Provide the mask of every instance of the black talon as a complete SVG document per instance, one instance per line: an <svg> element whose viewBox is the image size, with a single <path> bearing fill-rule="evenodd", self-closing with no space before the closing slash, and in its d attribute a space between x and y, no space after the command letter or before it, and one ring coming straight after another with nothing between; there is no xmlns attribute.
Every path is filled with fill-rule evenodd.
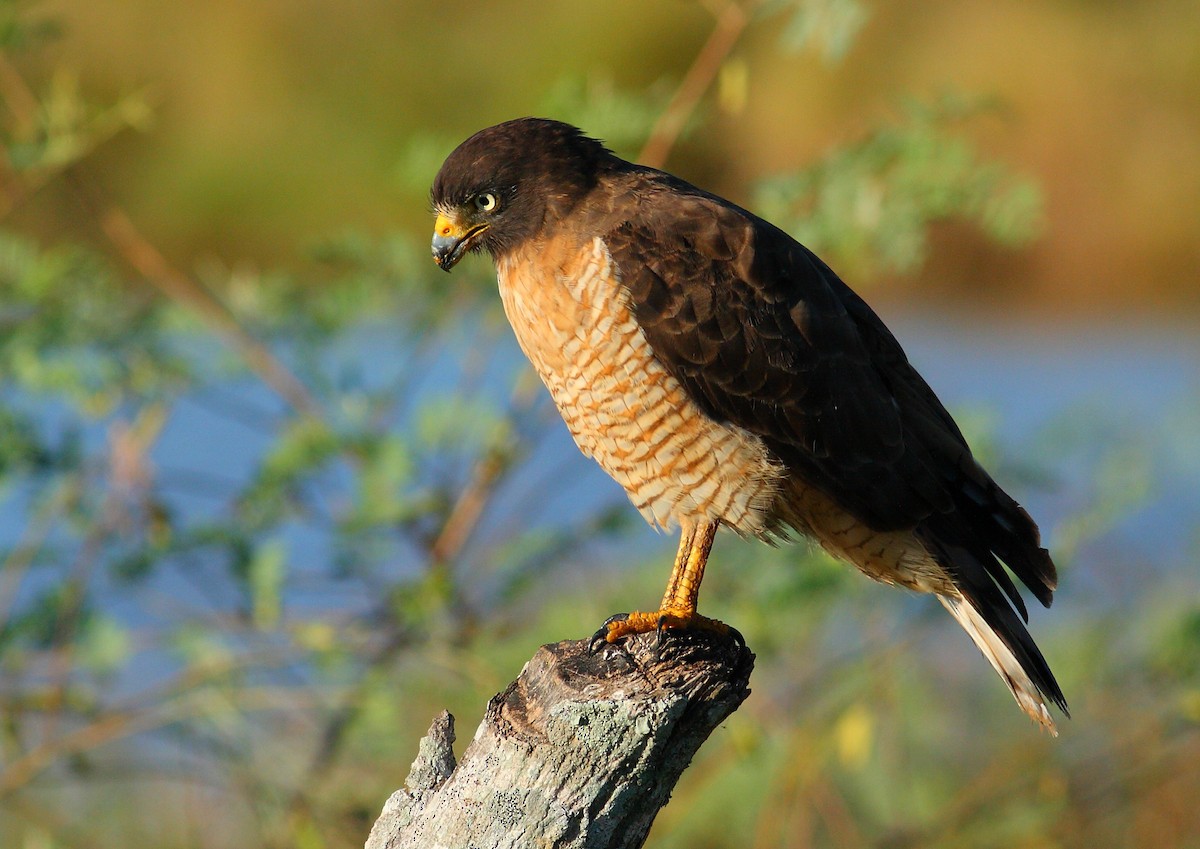
<svg viewBox="0 0 1200 849"><path fill-rule="evenodd" d="M607 632L608 634L607 624L595 632L591 637L588 644L588 653L592 655L596 654L604 645L607 645Z"/></svg>
<svg viewBox="0 0 1200 849"><path fill-rule="evenodd" d="M654 648L656 654L662 649L666 620L666 615L660 615L657 620L655 629L656 633Z"/></svg>
<svg viewBox="0 0 1200 849"><path fill-rule="evenodd" d="M609 626L614 623L626 620L629 614L625 613L615 614L606 619L600 628L590 637L588 648L589 654L595 654L604 645L608 644L607 638L609 631Z"/></svg>
<svg viewBox="0 0 1200 849"><path fill-rule="evenodd" d="M736 628L727 625L729 634L741 650L747 648L745 639L741 632Z"/></svg>

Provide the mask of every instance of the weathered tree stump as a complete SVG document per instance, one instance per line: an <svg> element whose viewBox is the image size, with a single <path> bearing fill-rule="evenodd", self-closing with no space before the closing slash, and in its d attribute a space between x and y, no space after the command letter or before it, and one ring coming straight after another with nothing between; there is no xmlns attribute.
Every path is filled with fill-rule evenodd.
<svg viewBox="0 0 1200 849"><path fill-rule="evenodd" d="M435 718L403 789L397 790L387 802L366 843L366 849L505 849L509 847L562 847L566 849L633 849L644 844L654 818L701 744L746 698L754 654L731 638L707 632L678 631L665 634L659 646L655 635L639 635L590 655L587 641L568 641L541 647L515 681L489 702L483 721L457 766L453 754L453 718L446 712Z"/></svg>

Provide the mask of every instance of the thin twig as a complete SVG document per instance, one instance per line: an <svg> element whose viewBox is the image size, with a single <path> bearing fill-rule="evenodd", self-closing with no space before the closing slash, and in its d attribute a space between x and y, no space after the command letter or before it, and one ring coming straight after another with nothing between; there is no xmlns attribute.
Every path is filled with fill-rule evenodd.
<svg viewBox="0 0 1200 849"><path fill-rule="evenodd" d="M208 693L194 689L180 698L139 708L110 711L99 714L96 719L38 745L6 765L0 776L0 800L30 783L34 778L68 755L94 750L106 744L212 713L215 704ZM298 697L294 689L262 687L254 689L242 689L238 696L238 707L243 713L292 710L297 707ZM219 706L226 707L223 698Z"/></svg>
<svg viewBox="0 0 1200 849"><path fill-rule="evenodd" d="M488 450L477 462L470 480L461 492L429 550L429 555L432 566L438 568L450 561L461 551L483 512L502 474L510 465L511 450Z"/></svg>
<svg viewBox="0 0 1200 849"><path fill-rule="evenodd" d="M32 779L66 754L91 750L103 744L163 725L177 717L169 716L157 706L143 710L103 714L99 718L33 748L19 758L12 761L0 775L0 800L29 783Z"/></svg>
<svg viewBox="0 0 1200 849"><path fill-rule="evenodd" d="M12 799L4 805L9 816L32 827L31 832L53 835L51 845L58 845L75 849L103 849L105 842L102 836L96 834L96 829L89 828L90 822L85 818L72 818L68 807L59 803L56 807L52 802L46 807L27 798ZM25 845L30 845L28 836L25 841Z"/></svg>
<svg viewBox="0 0 1200 849"><path fill-rule="evenodd" d="M368 701L367 697L377 675L382 674L413 641L410 633L397 629L366 664L356 682L341 699L339 704L322 726L317 745L305 770L303 779L293 784L291 797L286 807L288 819L293 821L302 818L312 819L313 799L320 796L323 780L335 763L349 732L361 716ZM280 841L267 841L267 845L290 845L290 840L284 839Z"/></svg>
<svg viewBox="0 0 1200 849"><path fill-rule="evenodd" d="M233 346L250 368L297 412L321 420L325 419L323 411L303 383L241 325L224 304L210 292L171 266L159 251L140 232L122 209L114 205L105 205L95 211L104 233L124 258L152 285L170 298L191 308L220 336ZM89 199L92 205L96 203L95 192L84 187L77 172L72 172L73 181Z"/></svg>
<svg viewBox="0 0 1200 849"><path fill-rule="evenodd" d="M115 422L109 433L109 474L99 520L91 525L64 584L63 604L58 617L55 639L60 648L53 656L49 674L54 708L46 724L46 737L54 737L66 707L77 647L75 640L90 578L106 542L121 532L127 509L122 494L150 486L149 454L161 435L167 416L165 405L152 403L140 410L131 425Z"/></svg>
<svg viewBox="0 0 1200 849"><path fill-rule="evenodd" d="M0 51L0 97L15 121L11 132L13 139L26 139L32 134L40 107L38 100L20 73L4 54ZM9 145L0 145L0 179L3 183L0 195L0 218L4 217L45 182L46 176L44 172L40 175L18 174L14 169L8 155Z"/></svg>
<svg viewBox="0 0 1200 849"><path fill-rule="evenodd" d="M191 308L220 336L233 346L251 369L295 410L304 415L324 420L323 410L301 381L239 323L236 318L215 295L173 267L156 247L143 236L123 209L107 201L88 178L82 165L76 163L65 168L61 172L99 223L105 235L125 260L159 291L174 300ZM35 121L40 106L37 98L17 69L0 53L0 96L20 126L29 127ZM0 200L0 214L6 213L34 185L28 186L14 185Z"/></svg>
<svg viewBox="0 0 1200 849"><path fill-rule="evenodd" d="M96 714L90 721L47 739L5 763L0 771L0 800L23 787L56 762L69 755L88 751L109 743L205 714L212 710L211 694L203 688L209 682L223 678L240 669L259 668L276 658L282 663L287 655L274 649L186 668L171 680L125 699L127 707L114 707ZM244 688L238 693L239 706L247 712L293 709L300 700L294 689L261 687L252 689ZM54 710L57 697L52 692L41 710Z"/></svg>
<svg viewBox="0 0 1200 849"><path fill-rule="evenodd" d="M17 124L15 134L19 136L28 136L36 125L40 105L38 100L20 73L4 54L0 52L0 96L4 101Z"/></svg>
<svg viewBox="0 0 1200 849"><path fill-rule="evenodd" d="M678 138L703 95L715 78L723 62L735 45L749 22L750 14L737 2L728 2L717 16L714 28L708 39L696 56L667 107L659 118L637 160L648 167L662 168Z"/></svg>
<svg viewBox="0 0 1200 849"><path fill-rule="evenodd" d="M80 495L84 485L79 476L73 476L65 481L26 521L21 537L11 549L0 566L0 628L4 628L12 614L13 605L24 576L37 557L42 547L60 518Z"/></svg>

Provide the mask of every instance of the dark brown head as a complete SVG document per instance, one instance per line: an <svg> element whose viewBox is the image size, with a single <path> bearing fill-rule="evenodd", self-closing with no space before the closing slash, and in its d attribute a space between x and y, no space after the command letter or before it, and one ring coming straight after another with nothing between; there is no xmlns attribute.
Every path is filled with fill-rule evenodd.
<svg viewBox="0 0 1200 849"><path fill-rule="evenodd" d="M490 127L471 136L450 154L432 184L431 199L437 216L432 246L434 261L448 272L466 252L485 249L496 259L538 234L547 222L559 220L595 186L599 173L612 156L603 145L568 124L544 119L522 118Z"/></svg>

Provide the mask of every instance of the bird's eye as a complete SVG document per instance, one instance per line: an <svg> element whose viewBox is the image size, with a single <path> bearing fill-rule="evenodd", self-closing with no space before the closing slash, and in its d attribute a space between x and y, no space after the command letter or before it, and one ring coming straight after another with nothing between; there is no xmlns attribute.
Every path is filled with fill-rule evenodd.
<svg viewBox="0 0 1200 849"><path fill-rule="evenodd" d="M499 205L499 199L494 193L485 193L475 197L474 202L477 208L483 212L491 212L496 210Z"/></svg>

